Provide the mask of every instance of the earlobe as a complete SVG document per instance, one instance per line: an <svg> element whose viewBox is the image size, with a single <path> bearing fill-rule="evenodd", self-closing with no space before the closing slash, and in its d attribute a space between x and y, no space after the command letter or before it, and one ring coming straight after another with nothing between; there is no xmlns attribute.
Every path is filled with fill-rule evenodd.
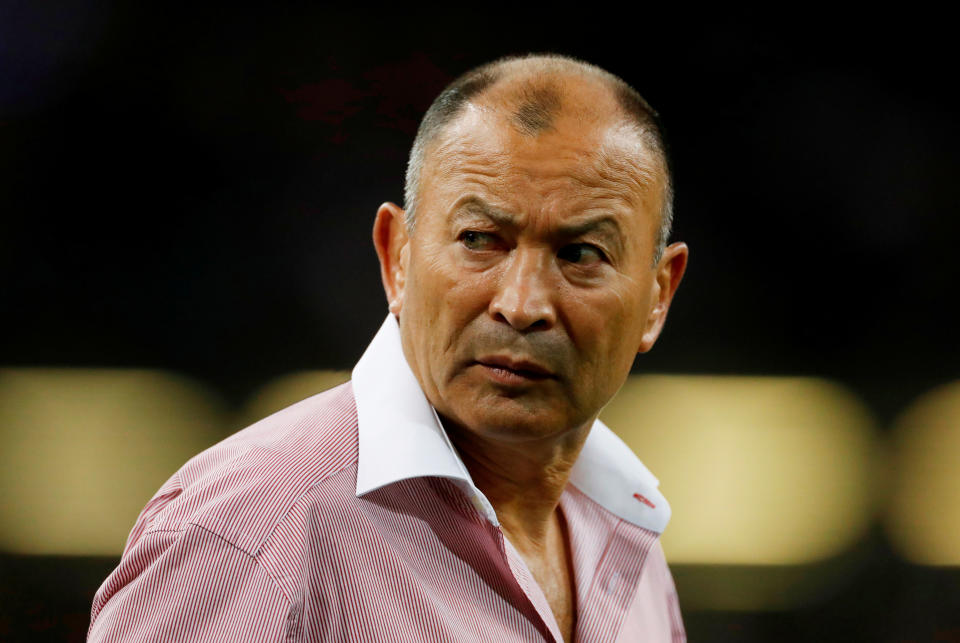
<svg viewBox="0 0 960 643"><path fill-rule="evenodd" d="M402 308L407 262L409 236L407 230L404 210L394 203L386 202L378 209L373 230L373 240L380 264L382 281L387 299L390 312L398 316Z"/></svg>
<svg viewBox="0 0 960 643"><path fill-rule="evenodd" d="M662 330L674 295L684 275L689 255L689 250L685 243L678 242L672 244L665 249L661 260L658 264L652 295L652 305L638 352L645 353L652 349Z"/></svg>

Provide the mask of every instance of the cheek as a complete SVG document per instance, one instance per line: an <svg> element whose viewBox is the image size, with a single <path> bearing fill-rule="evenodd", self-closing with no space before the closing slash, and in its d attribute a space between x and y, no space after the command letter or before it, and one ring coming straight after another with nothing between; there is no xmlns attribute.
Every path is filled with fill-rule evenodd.
<svg viewBox="0 0 960 643"><path fill-rule="evenodd" d="M419 314L426 314L442 305L442 300L445 294L456 282L448 267L448 263L443 255L443 248L437 244L425 243L413 250L410 259L407 289L409 294L417 303L416 307ZM427 324L428 319L417 320Z"/></svg>
<svg viewBox="0 0 960 643"><path fill-rule="evenodd" d="M577 297L567 295L567 328L585 369L596 378L594 386L604 389L604 380L619 379L628 373L640 344L645 326L647 297L642 297L636 288L609 288Z"/></svg>
<svg viewBox="0 0 960 643"><path fill-rule="evenodd" d="M448 249L445 253L442 248L428 256L422 254L416 262L411 264L414 268L408 280L408 292L412 297L408 320L417 324L425 345L434 346L432 353L449 351L466 326L486 309L493 283L491 275L462 270L458 268L457 260Z"/></svg>

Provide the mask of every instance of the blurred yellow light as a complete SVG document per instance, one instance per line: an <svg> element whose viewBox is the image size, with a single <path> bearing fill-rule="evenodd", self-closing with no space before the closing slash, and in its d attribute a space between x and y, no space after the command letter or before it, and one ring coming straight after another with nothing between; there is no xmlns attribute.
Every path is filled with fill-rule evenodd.
<svg viewBox="0 0 960 643"><path fill-rule="evenodd" d="M663 537L663 546L671 563L746 565L793 565L814 562L839 553L857 541L869 526L873 513L871 484L876 469L877 437L870 415L856 397L835 383L817 379L780 377L632 376L600 417L619 434L661 481L661 489L671 504L674 515Z"/></svg>
<svg viewBox="0 0 960 643"><path fill-rule="evenodd" d="M224 436L224 412L219 404L194 381L170 374L140 370L25 369L1 369L0 378L0 546L5 551L31 554L118 555L140 510L163 482L189 458Z"/></svg>
<svg viewBox="0 0 960 643"><path fill-rule="evenodd" d="M294 373L280 377L268 383L251 395L241 414L240 424L246 426L272 414L294 403L348 381L351 376L350 371L313 370Z"/></svg>
<svg viewBox="0 0 960 643"><path fill-rule="evenodd" d="M917 564L960 566L960 382L953 382L921 397L895 421L891 451L892 477L889 489L890 501L886 506L885 525L893 545L904 557Z"/></svg>

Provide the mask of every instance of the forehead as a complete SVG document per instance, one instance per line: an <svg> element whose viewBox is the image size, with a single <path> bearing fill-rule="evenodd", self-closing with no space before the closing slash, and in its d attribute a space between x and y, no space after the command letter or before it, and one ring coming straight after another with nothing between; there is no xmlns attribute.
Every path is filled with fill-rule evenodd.
<svg viewBox="0 0 960 643"><path fill-rule="evenodd" d="M461 114L447 126L428 150L421 179L422 204L444 208L444 201L460 198L464 190L476 189L507 201L538 199L545 201L559 201L558 206L577 207L577 201L602 201L622 209L659 212L663 189L662 164L634 127L614 109L604 110L592 109L565 98L563 106L549 114L549 123L534 134L529 131L530 121L518 123L523 103L489 100L466 104ZM519 207L531 207L530 202Z"/></svg>

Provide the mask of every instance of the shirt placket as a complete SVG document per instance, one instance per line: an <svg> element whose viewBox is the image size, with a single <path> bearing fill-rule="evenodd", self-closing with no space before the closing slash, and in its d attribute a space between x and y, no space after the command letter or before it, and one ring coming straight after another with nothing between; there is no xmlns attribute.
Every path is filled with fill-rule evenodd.
<svg viewBox="0 0 960 643"><path fill-rule="evenodd" d="M507 562L516 582L522 590L527 599L536 611L541 621L549 630L554 640L559 641L563 640L554 614L542 589L532 575L524 560L502 532L498 529L503 550Z"/></svg>
<svg viewBox="0 0 960 643"><path fill-rule="evenodd" d="M556 622L541 590L518 554L511 556L508 550L513 548L507 541L499 525L493 523L485 516L483 499L478 498L469 490L448 480L440 481L443 497L473 523L473 529L481 530L485 536L475 542L490 568L496 575L500 586L499 593L521 614L533 624L545 641L552 643L563 643ZM489 546L484 546L482 540L487 540Z"/></svg>

